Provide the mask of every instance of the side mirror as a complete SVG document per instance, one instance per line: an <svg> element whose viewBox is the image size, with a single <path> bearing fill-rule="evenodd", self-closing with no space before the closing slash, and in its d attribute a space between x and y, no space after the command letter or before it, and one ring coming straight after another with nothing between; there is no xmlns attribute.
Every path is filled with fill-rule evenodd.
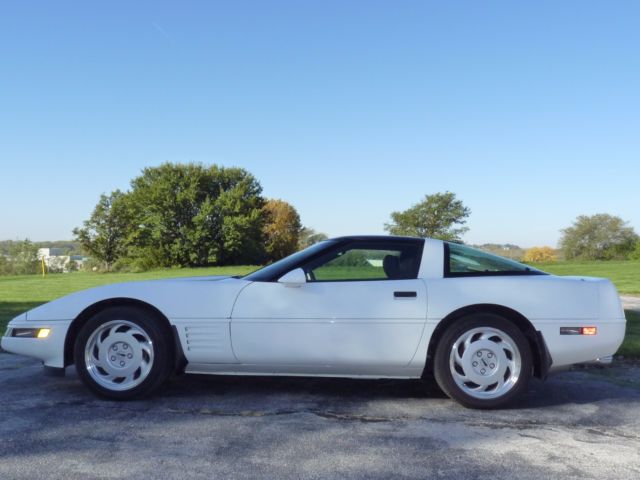
<svg viewBox="0 0 640 480"><path fill-rule="evenodd" d="M287 273L279 278L278 282L288 287L299 287L306 283L306 277L305 272L300 268L292 270Z"/></svg>

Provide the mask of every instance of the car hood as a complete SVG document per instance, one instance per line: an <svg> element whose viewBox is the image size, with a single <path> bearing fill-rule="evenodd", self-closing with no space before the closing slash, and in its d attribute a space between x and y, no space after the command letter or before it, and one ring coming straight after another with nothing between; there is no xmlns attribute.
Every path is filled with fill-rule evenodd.
<svg viewBox="0 0 640 480"><path fill-rule="evenodd" d="M140 281L134 283L141 283L164 282L172 282L177 283L182 282L205 281L216 281L223 280L229 278L241 278L227 275L214 275L210 276L203 276L183 277L171 278Z"/></svg>
<svg viewBox="0 0 640 480"><path fill-rule="evenodd" d="M201 276L139 281L106 285L76 292L35 308L27 312L27 320L42 321L73 320L85 310L101 302L114 301L132 301L151 305L169 318L228 318L238 293L251 282L230 276Z"/></svg>

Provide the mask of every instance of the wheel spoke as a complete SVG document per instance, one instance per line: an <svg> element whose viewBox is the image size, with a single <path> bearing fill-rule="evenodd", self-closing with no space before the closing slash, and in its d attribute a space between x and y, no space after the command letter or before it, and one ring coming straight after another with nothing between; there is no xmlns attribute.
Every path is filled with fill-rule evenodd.
<svg viewBox="0 0 640 480"><path fill-rule="evenodd" d="M146 339L149 337L144 332L137 328L132 328L126 332L131 338L137 340L135 341L140 341L136 336L144 337Z"/></svg>
<svg viewBox="0 0 640 480"><path fill-rule="evenodd" d="M496 386L494 389L495 391L499 391L500 390L504 387L505 383L504 379L504 375L501 375L498 379L498 381Z"/></svg>
<svg viewBox="0 0 640 480"><path fill-rule="evenodd" d="M94 367L99 367L103 369L105 369L105 366L102 361L98 358L96 359L94 359L94 361L92 363Z"/></svg>
<svg viewBox="0 0 640 480"><path fill-rule="evenodd" d="M465 352L468 349L471 343L472 335L467 335L467 336L464 341Z"/></svg>
<svg viewBox="0 0 640 480"><path fill-rule="evenodd" d="M460 374L457 370L453 369L452 371L452 375L455 377L457 377L460 381L465 382L469 381L465 374L464 375Z"/></svg>
<svg viewBox="0 0 640 480"><path fill-rule="evenodd" d="M456 345L453 350L454 352L456 364L461 365L462 363L462 357L459 352L459 347L460 346Z"/></svg>

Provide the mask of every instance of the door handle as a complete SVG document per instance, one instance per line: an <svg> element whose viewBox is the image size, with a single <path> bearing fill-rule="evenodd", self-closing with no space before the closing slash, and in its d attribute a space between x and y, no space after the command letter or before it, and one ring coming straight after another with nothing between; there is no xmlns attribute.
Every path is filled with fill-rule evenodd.
<svg viewBox="0 0 640 480"><path fill-rule="evenodd" d="M417 297L417 292L415 291L395 291L394 293L394 297L397 298L413 298Z"/></svg>

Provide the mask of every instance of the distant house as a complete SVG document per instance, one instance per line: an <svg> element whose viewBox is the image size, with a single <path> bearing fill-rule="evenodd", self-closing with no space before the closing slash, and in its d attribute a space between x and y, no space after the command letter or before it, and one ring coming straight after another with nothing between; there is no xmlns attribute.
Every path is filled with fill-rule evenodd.
<svg viewBox="0 0 640 480"><path fill-rule="evenodd" d="M45 265L50 271L59 272L67 272L71 270L71 262L75 262L79 268L82 265L86 259L86 257L79 255L64 255L65 252L63 248L51 247L53 248L39 248L38 251L37 256L40 261L44 260Z"/></svg>
<svg viewBox="0 0 640 480"><path fill-rule="evenodd" d="M54 248L39 248L38 251L38 259L40 260L44 257L46 262L47 258L59 256L64 256L65 252L63 248L58 248L52 247Z"/></svg>

